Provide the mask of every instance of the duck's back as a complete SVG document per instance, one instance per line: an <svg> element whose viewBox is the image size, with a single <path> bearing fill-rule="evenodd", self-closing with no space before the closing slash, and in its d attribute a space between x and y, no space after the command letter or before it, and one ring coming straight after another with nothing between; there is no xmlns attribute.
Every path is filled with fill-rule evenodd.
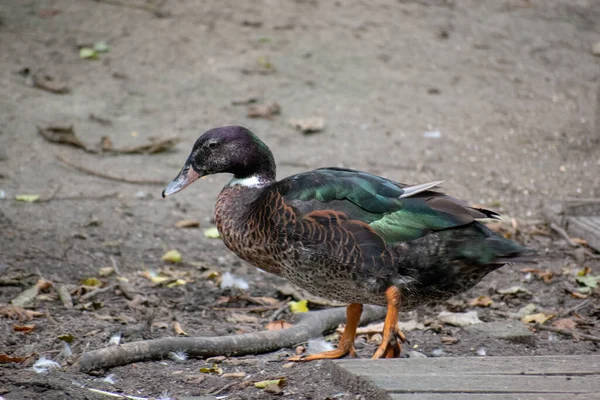
<svg viewBox="0 0 600 400"><path fill-rule="evenodd" d="M217 201L216 214L217 225L227 246L242 258L263 269L282 276L317 295L351 303L385 304L384 291L393 284L403 291L404 304L409 307L431 300L445 298L472 286L488 273L524 251L522 247L492 233L475 219L496 216L492 211L473 208L455 199L430 189L438 183L410 186L358 171L328 168L295 175L265 187L256 188L237 185L225 187Z"/></svg>

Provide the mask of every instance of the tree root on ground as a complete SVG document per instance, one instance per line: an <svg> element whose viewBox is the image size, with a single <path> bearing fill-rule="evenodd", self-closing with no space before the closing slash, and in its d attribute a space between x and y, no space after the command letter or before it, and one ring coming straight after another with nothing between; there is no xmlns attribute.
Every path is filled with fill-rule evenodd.
<svg viewBox="0 0 600 400"><path fill-rule="evenodd" d="M309 312L303 315L298 323L288 329L256 332L238 335L217 337L172 337L128 343L121 345L85 352L78 361L79 370L86 373L93 370L110 368L136 362L168 358L171 352L183 351L193 357L230 356L237 356L270 352L302 343L319 336L325 332L333 330L346 319L346 311L345 307ZM361 320L362 325L384 318L386 311L385 307L365 306Z"/></svg>

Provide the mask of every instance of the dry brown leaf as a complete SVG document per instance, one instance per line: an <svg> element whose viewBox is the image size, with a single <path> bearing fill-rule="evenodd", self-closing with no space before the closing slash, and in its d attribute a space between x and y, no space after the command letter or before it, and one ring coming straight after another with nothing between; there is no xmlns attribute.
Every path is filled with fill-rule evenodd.
<svg viewBox="0 0 600 400"><path fill-rule="evenodd" d="M572 237L571 240L573 242L579 245L586 246L588 246L588 243L586 239L576 237Z"/></svg>
<svg viewBox="0 0 600 400"><path fill-rule="evenodd" d="M262 297L244 296L240 296L240 300L245 300L252 303L260 305L268 305L272 306L279 305L280 301L274 298L270 297Z"/></svg>
<svg viewBox="0 0 600 400"><path fill-rule="evenodd" d="M277 320L279 321L273 321L268 323L265 327L266 330L277 330L286 329L291 327L294 325L282 320Z"/></svg>
<svg viewBox="0 0 600 400"><path fill-rule="evenodd" d="M223 378L230 379L240 379L245 377L246 376L246 372L241 371L241 372L226 373L222 375Z"/></svg>
<svg viewBox="0 0 600 400"><path fill-rule="evenodd" d="M244 314L238 313L232 313L231 315L227 316L226 320L229 322L236 323L246 323L255 324L259 323L259 321L258 317L251 315Z"/></svg>
<svg viewBox="0 0 600 400"><path fill-rule="evenodd" d="M577 325L575 321L570 318L565 318L554 321L551 325L557 328L562 329L571 330L575 330Z"/></svg>
<svg viewBox="0 0 600 400"><path fill-rule="evenodd" d="M86 145L76 136L73 126L69 125L67 126L55 125L53 126L41 127L37 126L38 133L48 141L54 143L67 145L85 150L87 152L95 152Z"/></svg>
<svg viewBox="0 0 600 400"><path fill-rule="evenodd" d="M27 289L21 293L15 298L11 302L12 305L20 307L23 307L28 305L34 301L38 295L40 291L46 290L52 286L51 282L40 279L34 286Z"/></svg>
<svg viewBox="0 0 600 400"><path fill-rule="evenodd" d="M33 85L38 88L53 93L60 94L64 94L69 93L69 89L67 84L51 76L45 75L39 76L35 75L31 78L33 78Z"/></svg>
<svg viewBox="0 0 600 400"><path fill-rule="evenodd" d="M45 315L44 313L37 311L27 310L21 307L12 305L0 307L0 315L10 319L18 319L19 321L30 320L36 317L40 317Z"/></svg>
<svg viewBox="0 0 600 400"><path fill-rule="evenodd" d="M271 103L273 104L267 105L249 105L247 109L247 116L250 118L263 118L272 119L274 115L280 114L281 110L280 105L276 102Z"/></svg>
<svg viewBox="0 0 600 400"><path fill-rule="evenodd" d="M545 283L550 283L551 280L554 275L554 273L548 270L543 271L538 269L530 268L524 268L520 270L522 271L520 272L527 273L531 273L535 275L540 279L543 279Z"/></svg>
<svg viewBox="0 0 600 400"><path fill-rule="evenodd" d="M195 219L182 219L184 220L177 221L174 225L178 228L196 228L200 226L200 221L199 221Z"/></svg>
<svg viewBox="0 0 600 400"><path fill-rule="evenodd" d="M15 356L10 356L6 354L0 354L0 364L5 363L20 363L32 356L19 357Z"/></svg>
<svg viewBox="0 0 600 400"><path fill-rule="evenodd" d="M26 334L31 333L35 327L37 325L35 324L29 324L27 325L15 325L13 326L13 330L18 332L22 332Z"/></svg>
<svg viewBox="0 0 600 400"><path fill-rule="evenodd" d="M178 321L174 321L172 325L173 329L173 330L177 336L188 336L188 335L182 328L179 322Z"/></svg>
<svg viewBox="0 0 600 400"><path fill-rule="evenodd" d="M324 119L320 117L311 117L313 118L295 119L290 119L288 122L291 126L299 130L304 133L311 133L318 132L324 129L325 123Z"/></svg>
<svg viewBox="0 0 600 400"><path fill-rule="evenodd" d="M440 339L443 344L451 345L456 343L460 340L458 338L447 336L442 336Z"/></svg>
<svg viewBox="0 0 600 400"><path fill-rule="evenodd" d="M167 151L174 147L181 139L177 137L170 137L168 138L149 138L150 143L143 145L121 148L112 148L108 151L112 152L124 154L155 154Z"/></svg>
<svg viewBox="0 0 600 400"><path fill-rule="evenodd" d="M469 303L471 306L484 307L489 307L493 302L493 300L488 296L480 296L470 301Z"/></svg>
<svg viewBox="0 0 600 400"><path fill-rule="evenodd" d="M569 291L569 293L573 298L582 299L587 299L589 295L581 293L577 291Z"/></svg>
<svg viewBox="0 0 600 400"><path fill-rule="evenodd" d="M532 314L524 316L521 320L522 322L529 323L534 322L539 324L543 324L550 319L554 318L555 316L554 314L546 315L548 314L540 313L535 313L537 314Z"/></svg>

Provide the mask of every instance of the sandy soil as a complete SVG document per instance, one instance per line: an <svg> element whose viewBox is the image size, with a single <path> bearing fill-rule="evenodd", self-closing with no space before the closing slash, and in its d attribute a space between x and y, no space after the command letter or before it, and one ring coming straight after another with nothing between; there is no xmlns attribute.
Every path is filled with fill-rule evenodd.
<svg viewBox="0 0 600 400"><path fill-rule="evenodd" d="M233 382L220 376L201 374L198 369L209 365L205 360L145 362L84 375L59 357L61 333L75 336L73 362L83 351L106 346L111 333L145 321L148 309L155 310L153 330L123 340L172 336L171 321L176 318L190 335L224 335L261 330L274 311L259 313L255 322L231 322L231 312L211 310L219 299L233 294L206 278L206 270L229 271L249 281L249 294L286 300L276 289L283 282L239 261L219 240L205 238L201 230L210 227L214 200L227 176L209 177L172 199L160 200L161 185L135 185L110 181L64 166L56 156L97 171L121 177L167 181L176 175L196 138L209 127L230 124L246 125L269 144L278 162L280 177L320 166L345 166L364 170L410 184L443 179L445 191L516 218L522 231L516 237L545 255L536 268L555 273L549 284L520 272L523 266L505 266L451 304L439 304L402 315L403 320L433 321L440 310L477 310L484 321L505 320L527 303L535 303L539 311L559 315L579 304L579 330L598 335L599 298L575 299L565 289L574 286L574 274L586 265L599 276L600 261L579 256L559 237L543 235L542 204L569 196L600 197L600 146L593 127L600 58L592 56L592 45L600 40L600 3L594 0L324 1L122 1L126 6L107 1L75 0L20 1L0 0L0 190L0 305L6 304L40 277L74 288L114 260L125 277L150 300L134 308L115 290L97 295L95 305L65 309L52 291L37 299L32 309L48 313L29 322L37 325L30 335L12 330L20 321L0 317L0 351L15 355L40 354L63 362L63 369L37 375L28 365L0 364L0 395L7 399L100 399L88 387L145 397L199 395L219 391L230 399L266 398L265 392L243 383L285 376L284 397L296 399L357 398L329 380L320 362L281 368L292 349L222 363L225 372L246 371L245 381L223 388ZM535 333L535 344L516 344L447 326L440 331L409 331L412 346L427 355L467 356L484 346L488 355L583 354L599 351L599 344L542 332ZM53 124L72 125L80 140L93 147L108 135L115 147L137 146L154 137L180 136L181 142L173 150L155 155L94 154L46 142L35 129ZM172 269L186 274L193 282L172 288L154 285L139 273L168 267L160 258L168 249L179 249L185 262ZM283 111L272 119L247 119L245 106L232 104L252 98L266 104L277 101ZM323 132L305 136L288 125L288 118L323 117L327 123ZM68 85L68 94L56 94L31 86L32 76L52 76ZM79 48L104 40L111 48L96 60L80 59ZM526 298L499 295L494 289L524 285L533 294ZM474 308L466 303L479 295L492 295L494 307ZM176 229L173 224L184 217L201 220L201 229ZM19 194L39 194L42 200L31 204L13 200ZM359 356L368 357L376 346L359 339ZM460 339L453 345L440 343L441 335ZM115 374L115 385L100 381L106 374ZM249 304L238 301L227 305L242 308ZM294 322L287 311L279 317Z"/></svg>

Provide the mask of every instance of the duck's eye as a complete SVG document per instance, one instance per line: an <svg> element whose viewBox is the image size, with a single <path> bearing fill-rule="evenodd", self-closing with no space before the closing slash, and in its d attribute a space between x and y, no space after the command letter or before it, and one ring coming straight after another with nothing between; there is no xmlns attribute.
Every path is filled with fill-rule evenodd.
<svg viewBox="0 0 600 400"><path fill-rule="evenodd" d="M218 143L216 142L210 142L208 145L209 148L212 149L216 148L218 145Z"/></svg>

